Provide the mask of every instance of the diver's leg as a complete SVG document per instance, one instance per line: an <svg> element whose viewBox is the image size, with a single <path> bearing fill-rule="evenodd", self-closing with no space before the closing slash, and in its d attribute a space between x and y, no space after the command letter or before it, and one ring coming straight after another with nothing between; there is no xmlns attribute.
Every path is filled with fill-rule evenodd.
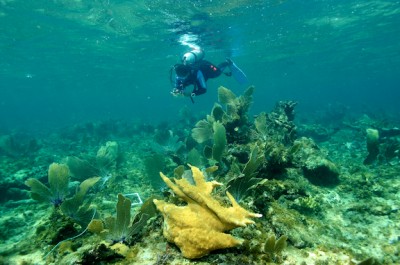
<svg viewBox="0 0 400 265"><path fill-rule="evenodd" d="M223 72L225 71L223 70L227 69L225 68L231 65L232 63L230 60L229 62L227 58L227 61L221 63L217 66L220 71Z"/></svg>
<svg viewBox="0 0 400 265"><path fill-rule="evenodd" d="M230 58L225 59L227 60L228 66L231 72L231 74L240 84L244 84L248 82L247 76L245 74Z"/></svg>

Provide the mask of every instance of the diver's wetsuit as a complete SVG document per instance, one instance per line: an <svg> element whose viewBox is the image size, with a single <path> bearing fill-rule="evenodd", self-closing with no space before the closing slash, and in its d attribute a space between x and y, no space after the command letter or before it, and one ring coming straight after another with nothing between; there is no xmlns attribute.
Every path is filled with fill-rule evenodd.
<svg viewBox="0 0 400 265"><path fill-rule="evenodd" d="M205 60L202 60L190 66L191 70L188 76L183 80L177 77L175 81L175 88L182 90L186 87L190 85L194 86L192 93L199 95L203 94L207 91L206 82L209 78L215 78L221 75L227 66L231 64L228 62L224 62L216 66L210 62ZM230 75L229 73L226 75Z"/></svg>

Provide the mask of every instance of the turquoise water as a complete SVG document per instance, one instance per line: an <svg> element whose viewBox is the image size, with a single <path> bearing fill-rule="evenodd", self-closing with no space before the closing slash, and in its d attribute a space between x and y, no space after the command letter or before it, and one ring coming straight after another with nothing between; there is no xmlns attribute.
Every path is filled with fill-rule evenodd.
<svg viewBox="0 0 400 265"><path fill-rule="evenodd" d="M191 264L192 257L198 265L219 264L399 264L400 184L400 107L400 1L304 1L210 0L206 1L36 0L0 0L0 264ZM205 50L206 59L218 65L229 57L247 74L249 85L240 85L231 77L223 76L208 80L208 92L193 99L171 96L170 70L193 45ZM243 219L237 205L226 195L230 192L252 221ZM221 243L226 236L234 241L228 246ZM159 178L159 171L169 178Z"/></svg>
<svg viewBox="0 0 400 265"><path fill-rule="evenodd" d="M294 100L299 102L299 110L312 111L323 109L328 104L342 103L353 110L365 108L398 113L400 73L400 3L396 1L275 1L215 1L80 1L2 0L0 4L0 129L56 127L80 122L115 119L160 121L174 119L179 109L186 105L196 113L207 112L217 99L216 88L222 84L240 95L244 88L225 76L208 82L208 93L196 99L195 105L186 99L176 99L170 96L169 70L189 48L178 41L186 34L198 39L192 42L204 48L208 60L218 64L228 55L245 71L256 90L253 110L257 113L271 108L277 100Z"/></svg>

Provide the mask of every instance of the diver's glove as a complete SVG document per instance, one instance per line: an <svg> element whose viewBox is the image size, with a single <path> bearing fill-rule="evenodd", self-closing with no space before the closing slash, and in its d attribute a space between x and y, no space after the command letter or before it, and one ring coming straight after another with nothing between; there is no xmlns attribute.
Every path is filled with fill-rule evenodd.
<svg viewBox="0 0 400 265"><path fill-rule="evenodd" d="M171 91L171 94L175 97L181 97L181 96L183 97L184 96L183 92L185 91L175 88Z"/></svg>
<svg viewBox="0 0 400 265"><path fill-rule="evenodd" d="M171 92L172 95L176 97L192 97L194 93L187 91L184 89L180 89L174 88Z"/></svg>

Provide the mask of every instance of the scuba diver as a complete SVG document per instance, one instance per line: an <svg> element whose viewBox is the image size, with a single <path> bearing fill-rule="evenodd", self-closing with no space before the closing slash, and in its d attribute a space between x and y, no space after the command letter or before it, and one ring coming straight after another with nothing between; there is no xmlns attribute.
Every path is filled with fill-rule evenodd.
<svg viewBox="0 0 400 265"><path fill-rule="evenodd" d="M171 93L174 96L188 96L194 104L193 97L204 94L207 90L206 81L211 78L215 78L223 74L227 76L232 76L241 84L247 83L247 78L243 71L238 68L231 59L227 58L226 61L216 66L212 63L203 59L204 57L204 52L200 49L196 49L184 54L181 64L174 65L171 69L170 76L171 82L174 87ZM193 84L193 89L190 91L185 88ZM175 81L172 80L172 69L175 73ZM226 68L229 68L230 72L224 72Z"/></svg>

